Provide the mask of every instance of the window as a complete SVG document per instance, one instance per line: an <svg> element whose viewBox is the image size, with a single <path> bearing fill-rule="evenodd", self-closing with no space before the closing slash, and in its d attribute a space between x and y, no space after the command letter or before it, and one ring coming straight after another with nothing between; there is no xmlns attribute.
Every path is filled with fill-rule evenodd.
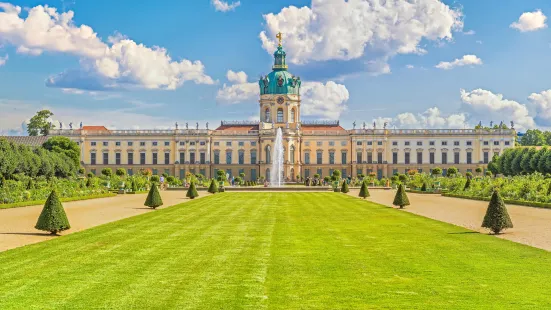
<svg viewBox="0 0 551 310"><path fill-rule="evenodd" d="M206 144L206 142L204 141L200 141L200 145L203 146L207 145Z"/></svg>
<svg viewBox="0 0 551 310"><path fill-rule="evenodd" d="M423 162L423 152L417 152L417 164L422 164Z"/></svg>
<svg viewBox="0 0 551 310"><path fill-rule="evenodd" d="M435 164L435 154L436 153L432 152L430 153L429 154L429 163L431 164Z"/></svg>
<svg viewBox="0 0 551 310"><path fill-rule="evenodd" d="M96 175L96 169L91 169L91 173L94 175Z"/></svg>
<svg viewBox="0 0 551 310"><path fill-rule="evenodd" d="M320 168L317 169L317 174L321 175L320 176L321 178L322 174L322 169Z"/></svg>
<svg viewBox="0 0 551 310"><path fill-rule="evenodd" d="M158 170L157 169L153 169L152 174L154 175L158 175Z"/></svg>
<svg viewBox="0 0 551 310"><path fill-rule="evenodd" d="M466 155L466 160L467 164L472 164L472 152L467 152Z"/></svg>
<svg viewBox="0 0 551 310"><path fill-rule="evenodd" d="M347 152L341 152L341 164L347 164Z"/></svg>
<svg viewBox="0 0 551 310"><path fill-rule="evenodd" d="M295 148L296 147L292 146L290 148L290 160L289 158L290 163L295 163Z"/></svg>
<svg viewBox="0 0 551 310"><path fill-rule="evenodd" d="M105 141L101 144L104 146L108 146L108 142L105 142Z"/></svg>
<svg viewBox="0 0 551 310"><path fill-rule="evenodd" d="M244 163L244 151L242 150L241 149L238 153L238 164L243 165Z"/></svg>
<svg viewBox="0 0 551 310"><path fill-rule="evenodd" d="M184 164L185 162L185 152L180 152L179 155L179 162L180 164Z"/></svg>
<svg viewBox="0 0 551 310"><path fill-rule="evenodd" d="M496 146L500 145L499 144L499 141L495 141L492 143Z"/></svg>
<svg viewBox="0 0 551 310"><path fill-rule="evenodd" d="M377 141L377 145L381 146L383 143L382 141Z"/></svg>
<svg viewBox="0 0 551 310"><path fill-rule="evenodd" d="M335 144L335 142L333 141L329 141L329 146L334 146Z"/></svg>
<svg viewBox="0 0 551 310"><path fill-rule="evenodd" d="M393 141L392 144L393 146L397 146L398 144L398 142L397 141Z"/></svg>
<svg viewBox="0 0 551 310"><path fill-rule="evenodd" d="M158 144L158 142L157 141L153 141L152 144L153 146L157 146Z"/></svg>
<svg viewBox="0 0 551 310"><path fill-rule="evenodd" d="M257 177L256 169L251 169L251 174L250 179L254 181L255 179L256 181Z"/></svg>
<svg viewBox="0 0 551 310"><path fill-rule="evenodd" d="M164 146L170 146L170 142L169 141L165 141L164 144Z"/></svg>
<svg viewBox="0 0 551 310"><path fill-rule="evenodd" d="M230 151L226 151L226 164L231 164L232 162L232 152Z"/></svg>
<svg viewBox="0 0 551 310"><path fill-rule="evenodd" d="M359 168L357 170L357 175L359 175L363 174L363 169Z"/></svg>
<svg viewBox="0 0 551 310"><path fill-rule="evenodd" d="M140 146L145 146L145 142L140 142Z"/></svg>
<svg viewBox="0 0 551 310"><path fill-rule="evenodd" d="M466 141L466 145L468 146L472 146L472 141Z"/></svg>
<svg viewBox="0 0 551 310"><path fill-rule="evenodd" d="M128 152L130 153L127 153L128 158L127 161L128 165L133 165L134 163L133 156L134 158L133 152Z"/></svg>
<svg viewBox="0 0 551 310"><path fill-rule="evenodd" d="M329 152L329 164L335 164L335 153L333 152Z"/></svg>
<svg viewBox="0 0 551 310"><path fill-rule="evenodd" d="M489 162L489 152L485 151L483 154L483 160L484 164L488 164Z"/></svg>
<svg viewBox="0 0 551 310"><path fill-rule="evenodd" d="M214 154L214 164L219 164L220 162L220 153L219 151L215 151Z"/></svg>
<svg viewBox="0 0 551 310"><path fill-rule="evenodd" d="M251 153L251 164L256 164L257 160L257 155L255 150L252 150ZM257 178L252 178L255 179Z"/></svg>
<svg viewBox="0 0 551 310"><path fill-rule="evenodd" d="M454 152L454 164L459 164L460 160L460 153L458 152Z"/></svg>
<svg viewBox="0 0 551 310"><path fill-rule="evenodd" d="M510 144L510 141L506 141L503 143L507 146L511 145Z"/></svg>
<svg viewBox="0 0 551 310"><path fill-rule="evenodd" d="M105 152L104 154L103 152L103 163L104 165L108 165L109 163L109 153Z"/></svg>
<svg viewBox="0 0 551 310"><path fill-rule="evenodd" d="M232 146L232 142L231 141L227 141L229 142L226 142L226 146Z"/></svg>
<svg viewBox="0 0 551 310"><path fill-rule="evenodd" d="M322 164L322 152L320 151L318 151L316 155L317 156L316 161L317 164Z"/></svg>
<svg viewBox="0 0 551 310"><path fill-rule="evenodd" d="M91 153L90 156L91 161L90 159L91 166L92 165L96 165L96 153Z"/></svg>
<svg viewBox="0 0 551 310"><path fill-rule="evenodd" d="M382 163L383 161L383 154L382 152L378 152L377 155L377 159L378 163Z"/></svg>
<svg viewBox="0 0 551 310"><path fill-rule="evenodd" d="M373 160L373 156L371 152L368 152L367 155L367 162L368 164L372 164Z"/></svg>
<svg viewBox="0 0 551 310"><path fill-rule="evenodd" d="M127 168L127 173L129 176L133 176L133 170L134 169L130 168L128 170Z"/></svg>
<svg viewBox="0 0 551 310"><path fill-rule="evenodd" d="M310 154L311 153L307 152L304 154L304 158L305 164L310 164Z"/></svg>
<svg viewBox="0 0 551 310"><path fill-rule="evenodd" d="M265 122L271 122L271 119L270 110L271 109L267 108L265 110Z"/></svg>
<svg viewBox="0 0 551 310"><path fill-rule="evenodd" d="M295 117L295 110L294 107L291 111L290 123L291 122L296 122Z"/></svg>
<svg viewBox="0 0 551 310"><path fill-rule="evenodd" d="M310 176L310 169L304 169L305 178L311 177Z"/></svg>
<svg viewBox="0 0 551 310"><path fill-rule="evenodd" d="M152 164L154 165L158 164L158 153L154 152L153 154L152 152Z"/></svg>
<svg viewBox="0 0 551 310"><path fill-rule="evenodd" d="M195 152L190 152L190 164L195 164L196 162L196 156Z"/></svg>
<svg viewBox="0 0 551 310"><path fill-rule="evenodd" d="M370 146L374 143L371 141L367 141L367 145Z"/></svg>
<svg viewBox="0 0 551 310"><path fill-rule="evenodd" d="M119 152L115 153L115 157L116 165L120 165L121 163L121 154L122 153Z"/></svg>
<svg viewBox="0 0 551 310"><path fill-rule="evenodd" d="M459 146L460 144L460 142L458 141L454 141L454 146Z"/></svg>
<svg viewBox="0 0 551 310"><path fill-rule="evenodd" d="M393 164L397 164L398 162L398 154L397 152L393 152L392 155L392 162Z"/></svg>
<svg viewBox="0 0 551 310"><path fill-rule="evenodd" d="M442 164L447 164L447 153L443 152L442 155Z"/></svg>
<svg viewBox="0 0 551 310"><path fill-rule="evenodd" d="M199 159L200 164L206 164L206 156L205 152L200 152L200 161Z"/></svg>
<svg viewBox="0 0 551 310"><path fill-rule="evenodd" d="M357 144L359 146L363 145L362 144L362 142L361 141L357 141L356 145Z"/></svg>
<svg viewBox="0 0 551 310"><path fill-rule="evenodd" d="M422 141L417 141L417 146L422 146L423 145Z"/></svg>
<svg viewBox="0 0 551 310"><path fill-rule="evenodd" d="M435 141L429 141L429 145L432 146L436 145L435 144Z"/></svg>
<svg viewBox="0 0 551 310"><path fill-rule="evenodd" d="M410 145L410 141L405 141L405 146L409 146Z"/></svg>
<svg viewBox="0 0 551 310"><path fill-rule="evenodd" d="M238 146L243 147L244 146L244 142L243 141L239 141L238 144Z"/></svg>
<svg viewBox="0 0 551 310"><path fill-rule="evenodd" d="M170 154L169 152L165 152L164 155L164 164L166 165L170 164Z"/></svg>
<svg viewBox="0 0 551 310"><path fill-rule="evenodd" d="M341 141L341 146L346 146L347 145L347 141Z"/></svg>
<svg viewBox="0 0 551 310"><path fill-rule="evenodd" d="M443 146L447 146L447 141L442 141L441 144Z"/></svg>
<svg viewBox="0 0 551 310"><path fill-rule="evenodd" d="M121 142L120 141L116 141L118 142L115 142L116 147L117 146L121 146Z"/></svg>
<svg viewBox="0 0 551 310"><path fill-rule="evenodd" d="M410 152L405 152L405 164L410 164Z"/></svg>
<svg viewBox="0 0 551 310"><path fill-rule="evenodd" d="M141 165L145 165L146 163L146 153L142 153L144 152L140 153L140 163Z"/></svg>
<svg viewBox="0 0 551 310"><path fill-rule="evenodd" d="M279 123L283 123L284 121L283 109L282 108L278 108L277 113L277 122Z"/></svg>
<svg viewBox="0 0 551 310"><path fill-rule="evenodd" d="M96 142L92 141L91 144L91 146L96 146Z"/></svg>
<svg viewBox="0 0 551 310"><path fill-rule="evenodd" d="M168 175L170 175L170 169L164 169L164 173Z"/></svg>
<svg viewBox="0 0 551 310"><path fill-rule="evenodd" d="M362 152L357 152L357 158L356 162L359 164L363 163L362 162Z"/></svg>
<svg viewBox="0 0 551 310"><path fill-rule="evenodd" d="M219 146L220 144L220 142L214 142L214 146Z"/></svg>
<svg viewBox="0 0 551 310"><path fill-rule="evenodd" d="M265 150L266 162L267 164L271 163L271 148L268 144L268 146L266 146ZM266 177L267 179L267 176Z"/></svg>
<svg viewBox="0 0 551 310"><path fill-rule="evenodd" d="M192 146L196 145L196 142L192 141L188 144L190 144Z"/></svg>
<svg viewBox="0 0 551 310"><path fill-rule="evenodd" d="M128 147L129 146L133 146L133 142L132 141L128 141L130 142L127 142Z"/></svg>
<svg viewBox="0 0 551 310"><path fill-rule="evenodd" d="M256 146L256 144L257 146L256 141L252 141L251 143L250 141L251 146Z"/></svg>
<svg viewBox="0 0 551 310"><path fill-rule="evenodd" d="M310 142L309 141L305 141L304 144L306 146L310 146Z"/></svg>
<svg viewBox="0 0 551 310"><path fill-rule="evenodd" d="M347 172L346 168L343 168L342 171L342 176L343 178L347 176Z"/></svg>
<svg viewBox="0 0 551 310"><path fill-rule="evenodd" d="M322 141L317 141L316 144L318 147L321 147L323 143Z"/></svg>
<svg viewBox="0 0 551 310"><path fill-rule="evenodd" d="M489 146L489 142L487 141L483 141L483 145L487 146L488 144Z"/></svg>

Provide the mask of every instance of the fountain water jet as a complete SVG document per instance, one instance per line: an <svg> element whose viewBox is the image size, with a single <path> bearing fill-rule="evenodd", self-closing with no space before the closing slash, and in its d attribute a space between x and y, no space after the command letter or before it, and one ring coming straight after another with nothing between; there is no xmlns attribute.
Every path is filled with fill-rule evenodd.
<svg viewBox="0 0 551 310"><path fill-rule="evenodd" d="M283 141L282 132L281 128L277 128L275 143L274 145L272 155L272 165L270 177L270 187L281 187L283 184Z"/></svg>

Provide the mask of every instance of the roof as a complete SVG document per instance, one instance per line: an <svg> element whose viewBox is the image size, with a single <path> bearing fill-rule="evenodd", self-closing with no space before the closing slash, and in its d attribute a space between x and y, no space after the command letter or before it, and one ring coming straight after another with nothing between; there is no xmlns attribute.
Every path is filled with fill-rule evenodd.
<svg viewBox="0 0 551 310"><path fill-rule="evenodd" d="M252 130L258 130L260 126L256 125L221 125L215 130L220 131L233 131L248 132Z"/></svg>
<svg viewBox="0 0 551 310"><path fill-rule="evenodd" d="M110 131L104 126L84 126L83 125L82 130L99 131Z"/></svg>
<svg viewBox="0 0 551 310"><path fill-rule="evenodd" d="M340 131L345 131L345 129L339 125L309 125L303 124L301 127L304 129L302 130L319 131L335 130Z"/></svg>
<svg viewBox="0 0 551 310"><path fill-rule="evenodd" d="M31 146L36 147L43 146L41 145L49 139L49 137L47 136L0 136L0 138L6 138L7 140L12 142L16 144Z"/></svg>

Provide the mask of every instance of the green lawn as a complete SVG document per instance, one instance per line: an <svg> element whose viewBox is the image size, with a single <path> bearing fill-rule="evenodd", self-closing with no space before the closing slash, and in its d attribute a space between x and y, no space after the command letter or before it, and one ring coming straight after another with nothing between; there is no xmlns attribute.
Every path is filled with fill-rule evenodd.
<svg viewBox="0 0 551 310"><path fill-rule="evenodd" d="M0 253L0 309L76 309L81 308L188 309L351 309L356 308L437 309L542 309L551 307L551 253L467 230L337 193L224 193L127 219L37 244Z"/></svg>

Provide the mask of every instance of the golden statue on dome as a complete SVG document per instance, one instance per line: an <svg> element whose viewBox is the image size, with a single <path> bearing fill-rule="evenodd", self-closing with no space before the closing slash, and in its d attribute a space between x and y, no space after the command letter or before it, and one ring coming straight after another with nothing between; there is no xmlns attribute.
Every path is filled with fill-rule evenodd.
<svg viewBox="0 0 551 310"><path fill-rule="evenodd" d="M278 46L281 47L282 45L282 34L283 33L279 32L276 34L276 38L277 38L279 42Z"/></svg>

